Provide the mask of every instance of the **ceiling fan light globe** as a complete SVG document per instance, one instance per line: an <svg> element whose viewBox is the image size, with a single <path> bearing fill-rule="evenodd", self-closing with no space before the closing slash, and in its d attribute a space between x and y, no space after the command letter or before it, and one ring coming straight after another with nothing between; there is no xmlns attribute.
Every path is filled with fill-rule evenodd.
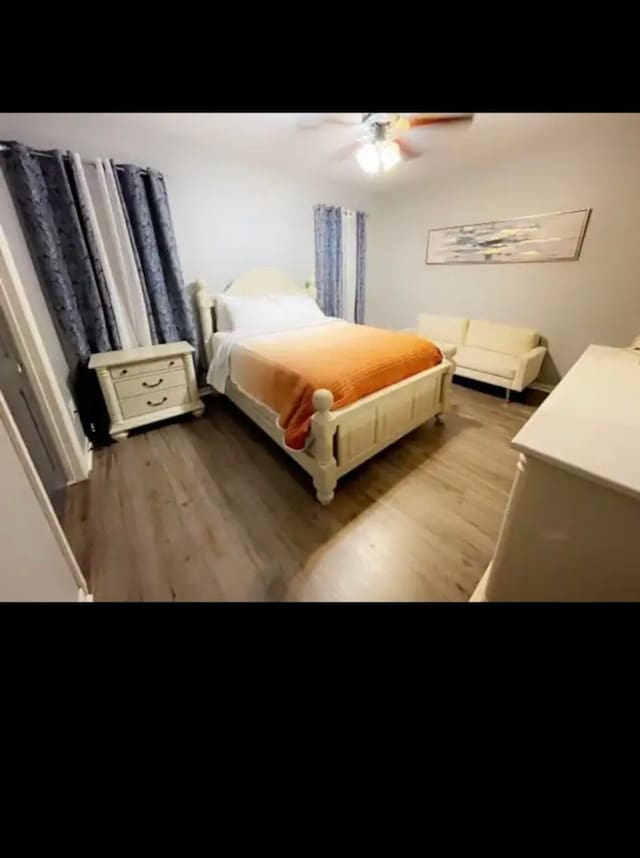
<svg viewBox="0 0 640 858"><path fill-rule="evenodd" d="M364 172L371 173L376 173L380 171L380 161L377 147L372 143L365 143L356 153L356 157L359 165Z"/></svg>
<svg viewBox="0 0 640 858"><path fill-rule="evenodd" d="M400 148L397 142L393 141L385 141L380 148L380 160L383 171L387 171L391 169L399 163L402 157Z"/></svg>
<svg viewBox="0 0 640 858"><path fill-rule="evenodd" d="M379 140L374 142L370 141L364 143L356 153L356 157L360 167L363 171L371 174L375 174L392 169L395 166L402 160L402 154L398 143L392 140Z"/></svg>

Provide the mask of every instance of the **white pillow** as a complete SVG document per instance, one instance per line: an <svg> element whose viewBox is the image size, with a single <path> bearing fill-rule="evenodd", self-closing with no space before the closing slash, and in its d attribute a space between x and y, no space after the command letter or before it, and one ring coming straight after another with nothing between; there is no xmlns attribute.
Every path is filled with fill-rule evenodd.
<svg viewBox="0 0 640 858"><path fill-rule="evenodd" d="M313 299L304 295L289 295L278 294L255 297L221 295L216 299L217 330L240 331L269 330L282 330L302 324L314 322L326 318ZM226 327L221 327L220 318Z"/></svg>
<svg viewBox="0 0 640 858"><path fill-rule="evenodd" d="M222 303L229 325L228 331L250 331L277 328L281 321L281 313L277 305L270 296L249 297L243 296L225 296Z"/></svg>
<svg viewBox="0 0 640 858"><path fill-rule="evenodd" d="M305 295L296 295L280 294L272 296L281 309L287 320L293 323L314 322L326 317L312 297Z"/></svg>

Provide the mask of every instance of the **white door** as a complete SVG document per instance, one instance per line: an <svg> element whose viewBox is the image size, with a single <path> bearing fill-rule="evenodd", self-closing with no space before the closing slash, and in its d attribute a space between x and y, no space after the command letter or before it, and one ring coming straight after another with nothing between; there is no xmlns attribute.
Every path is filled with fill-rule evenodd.
<svg viewBox="0 0 640 858"><path fill-rule="evenodd" d="M48 431L35 393L21 363L21 359L5 318L2 308L0 306L0 391L4 396L49 498L60 518L62 511L66 481L57 453Z"/></svg>

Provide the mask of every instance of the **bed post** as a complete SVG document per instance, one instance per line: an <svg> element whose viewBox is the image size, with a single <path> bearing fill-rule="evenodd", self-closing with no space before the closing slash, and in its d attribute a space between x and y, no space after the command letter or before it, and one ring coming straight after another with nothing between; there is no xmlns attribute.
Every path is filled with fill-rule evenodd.
<svg viewBox="0 0 640 858"><path fill-rule="evenodd" d="M337 428L335 417L330 411L333 404L333 396L330 390L324 389L317 389L313 395L313 404L315 412L312 418L312 428L314 440L314 446L313 455L317 462L314 478L314 483L318 501L323 505L328 505L334 499L334 490L337 483L337 463L333 453L333 439Z"/></svg>
<svg viewBox="0 0 640 858"><path fill-rule="evenodd" d="M438 424L443 424L445 415L450 409L452 386L452 382L454 371L454 366L451 361L447 361L448 365L446 373L442 377L441 400L441 406L440 410L436 415L435 422Z"/></svg>
<svg viewBox="0 0 640 858"><path fill-rule="evenodd" d="M207 286L204 280L198 279L195 283L195 291L196 303L200 325L201 332L207 360L211 362L212 356L211 343L210 341L213 334L213 317L212 313L214 301L208 290Z"/></svg>

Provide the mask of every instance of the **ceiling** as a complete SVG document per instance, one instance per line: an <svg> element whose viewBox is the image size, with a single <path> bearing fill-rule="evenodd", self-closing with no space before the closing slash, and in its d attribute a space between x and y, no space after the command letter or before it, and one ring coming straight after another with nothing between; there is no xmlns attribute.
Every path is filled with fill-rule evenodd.
<svg viewBox="0 0 640 858"><path fill-rule="evenodd" d="M424 136L423 157L402 163L388 173L375 176L362 173L353 155L341 161L332 156L356 138L354 127L338 124L322 124L314 130L304 130L300 126L321 117L359 120L359 114L243 113L140 113L136 114L110 114L112 120L131 122L143 126L155 135L164 134L210 150L212 157L229 157L248 160L267 166L331 179L351 184L366 185L377 191L391 190L424 181L471 164L510 155L544 137L554 137L570 126L573 133L593 126L594 114L478 113L469 127L450 126L412 132Z"/></svg>

